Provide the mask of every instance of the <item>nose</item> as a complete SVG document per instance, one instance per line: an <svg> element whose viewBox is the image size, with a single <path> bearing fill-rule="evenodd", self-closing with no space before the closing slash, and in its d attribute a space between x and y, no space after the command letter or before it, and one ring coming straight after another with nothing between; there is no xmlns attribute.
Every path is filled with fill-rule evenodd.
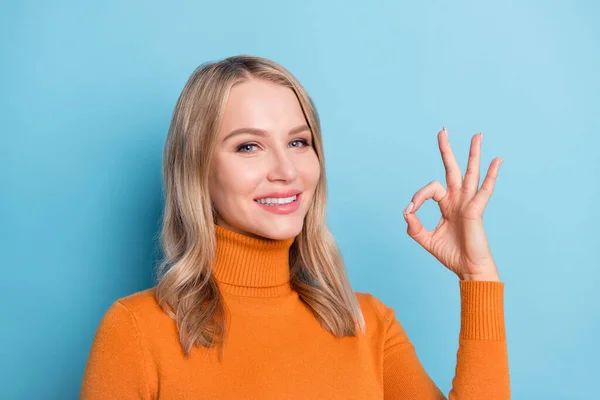
<svg viewBox="0 0 600 400"><path fill-rule="evenodd" d="M298 174L294 154L292 154L293 149L286 148L285 150L276 149L272 151L272 156L270 159L270 165L267 178L271 181L279 180L290 181L294 180Z"/></svg>

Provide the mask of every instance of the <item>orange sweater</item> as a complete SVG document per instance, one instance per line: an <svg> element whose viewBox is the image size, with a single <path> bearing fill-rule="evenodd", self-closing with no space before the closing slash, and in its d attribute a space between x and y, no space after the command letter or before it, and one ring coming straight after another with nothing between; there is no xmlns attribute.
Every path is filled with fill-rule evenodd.
<svg viewBox="0 0 600 400"><path fill-rule="evenodd" d="M356 292L366 323L367 336L337 338L323 328L289 285L288 251L294 240L268 241L240 234L215 225L217 236L217 255L214 273L231 313L231 323L226 333L222 364L218 360L218 347L208 350L200 346L194 347L190 357L186 358L180 346L175 322L158 307L152 288L116 300L102 318L93 341L85 369L81 392L81 400L183 399L445 399L443 394L424 370L412 344L392 309L369 293ZM461 323L455 375L449 399L510 399L508 362L503 309L504 284L500 282L459 281L461 301Z"/></svg>

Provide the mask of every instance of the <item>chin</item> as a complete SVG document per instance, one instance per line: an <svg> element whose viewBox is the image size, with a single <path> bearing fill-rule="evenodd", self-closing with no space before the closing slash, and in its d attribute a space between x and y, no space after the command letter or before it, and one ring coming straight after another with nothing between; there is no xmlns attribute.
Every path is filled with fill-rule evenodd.
<svg viewBox="0 0 600 400"><path fill-rule="evenodd" d="M293 222L287 223L282 223L281 225L275 224L268 226L263 225L261 230L257 234L264 237L271 239L278 240L283 240L291 238L294 238L299 235L302 230L303 226L303 221L297 222L299 223Z"/></svg>

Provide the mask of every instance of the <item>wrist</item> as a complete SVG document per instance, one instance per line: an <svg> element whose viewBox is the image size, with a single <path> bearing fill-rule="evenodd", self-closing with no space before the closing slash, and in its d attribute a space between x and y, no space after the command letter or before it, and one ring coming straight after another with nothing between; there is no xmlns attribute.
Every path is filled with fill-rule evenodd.
<svg viewBox="0 0 600 400"><path fill-rule="evenodd" d="M500 280L499 276L497 272L489 272L491 273L471 274L462 274L458 276L460 280L467 281L489 281L500 282Z"/></svg>

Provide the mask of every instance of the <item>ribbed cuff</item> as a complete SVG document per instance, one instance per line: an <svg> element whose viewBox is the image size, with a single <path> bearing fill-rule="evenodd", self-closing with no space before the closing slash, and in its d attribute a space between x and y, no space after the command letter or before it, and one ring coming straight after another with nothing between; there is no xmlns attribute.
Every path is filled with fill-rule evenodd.
<svg viewBox="0 0 600 400"><path fill-rule="evenodd" d="M460 340L491 340L502 341L506 340L503 297L504 291L504 283L495 281L472 281L460 280L461 312L461 317Z"/></svg>

